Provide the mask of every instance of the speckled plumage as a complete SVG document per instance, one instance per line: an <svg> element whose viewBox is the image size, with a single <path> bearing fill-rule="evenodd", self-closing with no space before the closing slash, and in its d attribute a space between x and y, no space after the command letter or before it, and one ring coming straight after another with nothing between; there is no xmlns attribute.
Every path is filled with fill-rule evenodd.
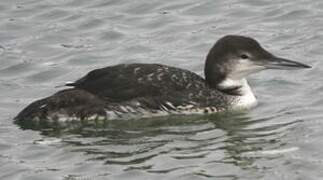
<svg viewBox="0 0 323 180"><path fill-rule="evenodd" d="M101 119L111 119L129 117L150 117L150 116L181 113L210 113L217 112L229 109L243 109L255 106L257 102L255 97L245 78L249 74L257 72L264 69L290 69L309 68L310 66L297 62L277 57L263 49L258 42L251 38L240 36L230 35L219 39L211 49L207 57L205 65L205 79L190 71L165 65L155 64L121 64L91 71L87 75L73 83L69 83L70 89L66 89L46 98L33 102L19 113L15 118L16 121L25 123L29 120L33 120L38 122Z"/></svg>
<svg viewBox="0 0 323 180"><path fill-rule="evenodd" d="M149 101L153 101L154 103L147 102L148 108L158 109L167 102L171 102L175 106L190 104L194 103L195 106L205 106L212 105L220 107L226 105L225 102L223 93L209 87L203 78L196 74L187 70L158 64L122 64L120 65L112 66L92 71L84 77L70 85L76 88L83 89L106 99L106 101L120 103L120 102L138 99L139 102Z"/></svg>
<svg viewBox="0 0 323 180"><path fill-rule="evenodd" d="M73 86L74 88L61 91L47 98L39 100L33 103L21 112L15 119L59 119L63 117L71 117L71 119L82 119L95 116L108 118L114 118L123 117L125 113L143 116L149 114L151 115L163 113L208 113L225 110L228 105L230 98L219 91L208 86L203 78L196 74L187 70L177 68L158 64L121 64L119 65L93 70L85 76L74 83L66 84L69 86Z"/></svg>

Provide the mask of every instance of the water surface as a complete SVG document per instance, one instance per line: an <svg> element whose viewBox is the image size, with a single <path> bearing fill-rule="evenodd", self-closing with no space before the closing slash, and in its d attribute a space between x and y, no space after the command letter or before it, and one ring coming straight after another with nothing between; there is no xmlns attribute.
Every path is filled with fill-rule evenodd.
<svg viewBox="0 0 323 180"><path fill-rule="evenodd" d="M276 1L230 0L226 1L212 0L195 1L191 0L166 1L148 0L106 0L59 0L47 1L25 0L1 0L0 5L0 138L0 180L19 179L29 180L46 179L64 180L91 179L183 179L264 180L279 179L323 179L322 111L323 105L322 62L323 2L314 0ZM165 64L188 69L203 75L204 60L207 52L217 39L228 34L238 34L254 37L275 54L312 65L313 69L301 71L268 71L253 75L249 79L259 101L258 107L246 113L203 116L175 116L124 121L110 121L103 123L73 124L63 127L40 128L33 130L15 125L12 119L21 109L34 100L50 95L61 89L54 87L77 79L92 69L120 63L144 62Z"/></svg>

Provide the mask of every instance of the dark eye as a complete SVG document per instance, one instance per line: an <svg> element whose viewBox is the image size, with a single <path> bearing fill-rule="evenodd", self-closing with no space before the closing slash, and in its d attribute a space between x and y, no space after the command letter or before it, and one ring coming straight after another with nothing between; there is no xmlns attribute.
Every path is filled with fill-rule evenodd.
<svg viewBox="0 0 323 180"><path fill-rule="evenodd" d="M240 57L243 59L248 59L249 58L248 55L244 54L243 53Z"/></svg>

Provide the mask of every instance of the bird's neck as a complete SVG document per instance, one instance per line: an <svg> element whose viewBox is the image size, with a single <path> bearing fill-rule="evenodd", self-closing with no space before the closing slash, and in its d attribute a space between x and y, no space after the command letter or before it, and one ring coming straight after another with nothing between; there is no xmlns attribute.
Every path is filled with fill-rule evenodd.
<svg viewBox="0 0 323 180"><path fill-rule="evenodd" d="M233 96L233 100L232 104L233 108L250 108L256 105L257 103L256 97L254 95L246 79L245 78L236 80L237 79L235 79L226 78L216 85L217 89L226 94Z"/></svg>

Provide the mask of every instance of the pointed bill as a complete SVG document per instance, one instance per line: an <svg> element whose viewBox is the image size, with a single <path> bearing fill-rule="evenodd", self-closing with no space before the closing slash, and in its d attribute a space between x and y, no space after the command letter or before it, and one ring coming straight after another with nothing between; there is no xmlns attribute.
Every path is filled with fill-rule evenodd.
<svg viewBox="0 0 323 180"><path fill-rule="evenodd" d="M276 69L289 70L293 70L307 68L311 68L311 66L298 62L282 58L273 56L265 61L264 61L262 65L266 68L269 69Z"/></svg>

